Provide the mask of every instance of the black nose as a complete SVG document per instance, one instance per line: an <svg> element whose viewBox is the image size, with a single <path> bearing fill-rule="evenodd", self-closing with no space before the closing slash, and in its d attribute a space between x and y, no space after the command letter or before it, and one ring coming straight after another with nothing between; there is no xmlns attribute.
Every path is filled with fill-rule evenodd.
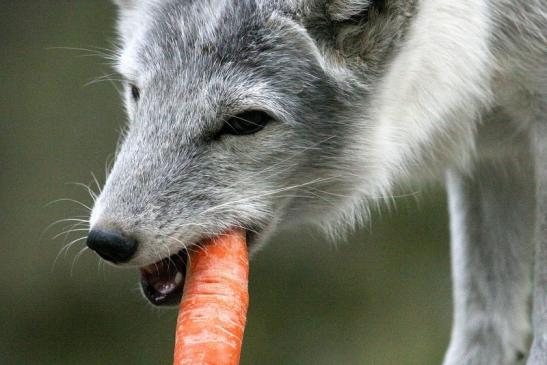
<svg viewBox="0 0 547 365"><path fill-rule="evenodd" d="M133 239L125 237L119 232L112 231L92 230L89 234L87 240L87 246L98 254L103 258L114 263L122 263L128 261L135 254L137 247L137 241Z"/></svg>

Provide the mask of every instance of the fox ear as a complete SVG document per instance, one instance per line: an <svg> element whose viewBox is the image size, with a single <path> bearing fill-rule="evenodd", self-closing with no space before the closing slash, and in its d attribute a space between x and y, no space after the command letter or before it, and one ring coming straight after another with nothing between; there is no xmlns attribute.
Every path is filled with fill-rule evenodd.
<svg viewBox="0 0 547 365"><path fill-rule="evenodd" d="M385 2L382 0L329 0L327 6L327 11L328 15L332 20L337 21L343 21L360 16L368 11L370 7Z"/></svg>

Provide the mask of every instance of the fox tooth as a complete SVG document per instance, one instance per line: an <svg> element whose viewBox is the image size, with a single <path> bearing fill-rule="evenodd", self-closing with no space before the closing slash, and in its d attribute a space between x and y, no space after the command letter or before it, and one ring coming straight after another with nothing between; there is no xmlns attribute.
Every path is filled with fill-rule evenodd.
<svg viewBox="0 0 547 365"><path fill-rule="evenodd" d="M180 284L182 281L183 276L181 272L177 272L176 277L175 275L174 281L176 285Z"/></svg>

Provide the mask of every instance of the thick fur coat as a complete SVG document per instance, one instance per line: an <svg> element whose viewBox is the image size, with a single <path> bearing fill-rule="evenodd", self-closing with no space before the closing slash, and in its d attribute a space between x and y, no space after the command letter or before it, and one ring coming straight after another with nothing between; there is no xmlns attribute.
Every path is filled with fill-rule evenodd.
<svg viewBox="0 0 547 365"><path fill-rule="evenodd" d="M252 249L257 247L278 229L294 227L304 223L316 224L332 235L366 220L369 207L389 198L396 187L435 179L446 182L450 202L455 308L454 329L444 365L480 364L511 365L526 361L530 365L547 364L547 86L547 1L537 0L119 0L120 49L115 67L126 81L125 102L130 120L114 165L90 218L93 229L119 229L141 243L129 266L148 265L234 226L249 230ZM241 135L218 133L231 118L252 109L266 113L271 119L256 133Z"/></svg>

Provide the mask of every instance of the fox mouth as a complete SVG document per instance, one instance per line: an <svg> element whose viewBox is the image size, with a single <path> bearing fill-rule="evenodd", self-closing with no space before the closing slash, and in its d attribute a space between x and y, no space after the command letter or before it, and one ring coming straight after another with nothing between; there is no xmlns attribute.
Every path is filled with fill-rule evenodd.
<svg viewBox="0 0 547 365"><path fill-rule="evenodd" d="M172 255L152 264L140 268L141 277L140 281L142 293L148 300L152 304L156 306L175 306L179 304L182 298L188 260L188 250L181 250L176 254ZM256 232L247 230L246 235L247 245L250 247L256 240Z"/></svg>
<svg viewBox="0 0 547 365"><path fill-rule="evenodd" d="M153 264L140 268L141 278L141 288L144 295L153 305L160 306L170 306L177 305L180 301L182 296L188 258L187 252L183 250L178 253Z"/></svg>

